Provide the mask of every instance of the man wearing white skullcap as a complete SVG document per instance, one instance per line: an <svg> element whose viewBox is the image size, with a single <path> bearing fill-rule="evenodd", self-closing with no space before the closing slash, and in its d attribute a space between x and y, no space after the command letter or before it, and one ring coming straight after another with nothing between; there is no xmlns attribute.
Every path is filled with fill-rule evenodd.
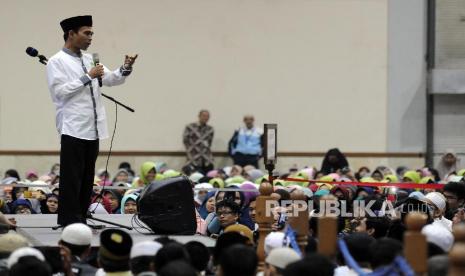
<svg viewBox="0 0 465 276"><path fill-rule="evenodd" d="M265 275L274 276L278 276L282 275L282 272L288 264L295 262L300 260L300 256L295 251L290 248L286 247L276 248L271 251L265 260Z"/></svg>
<svg viewBox="0 0 465 276"><path fill-rule="evenodd" d="M157 254L158 250L162 248L162 244L154 241L144 241L136 244L131 248L130 255L130 263L131 271L134 276L155 276L154 261L155 255Z"/></svg>
<svg viewBox="0 0 465 276"><path fill-rule="evenodd" d="M287 245L287 240L285 240L285 234L282 232L270 232L265 238L265 243L264 247L265 255L269 255L271 251L276 248L286 247Z"/></svg>
<svg viewBox="0 0 465 276"><path fill-rule="evenodd" d="M438 192L431 192L426 195L423 200L426 203L432 208L431 212L434 219L433 225L434 224L436 224L445 228L449 231L452 232L452 221L444 217L444 216L446 209L446 199L443 194L442 194Z"/></svg>
<svg viewBox="0 0 465 276"><path fill-rule="evenodd" d="M421 231L422 234L426 236L427 242L432 243L436 245L440 248L447 254L450 250L451 249L454 242L454 238L451 232L447 230L443 227L437 224L431 224L424 226Z"/></svg>
<svg viewBox="0 0 465 276"><path fill-rule="evenodd" d="M24 237L14 232L8 232L10 233L0 235L0 275L7 274L8 269L7 268L7 262L8 258L12 252L20 248L29 246L28 240Z"/></svg>
<svg viewBox="0 0 465 276"><path fill-rule="evenodd" d="M38 250L34 248L28 247L23 247L16 250L12 253L8 259L7 264L9 270L8 275L11 276L34 275L37 276L47 276L52 275L52 271L50 266L45 260L44 255Z"/></svg>
<svg viewBox="0 0 465 276"><path fill-rule="evenodd" d="M80 223L76 223L68 225L64 228L61 234L61 238L58 245L68 248L71 254L71 271L76 275L94 275L98 269L86 263L86 259L89 255L91 251L92 231L87 225Z"/></svg>

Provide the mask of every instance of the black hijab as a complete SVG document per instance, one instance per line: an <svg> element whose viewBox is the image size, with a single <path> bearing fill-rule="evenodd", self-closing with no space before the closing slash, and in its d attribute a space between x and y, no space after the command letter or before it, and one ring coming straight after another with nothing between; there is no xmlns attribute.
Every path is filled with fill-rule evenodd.
<svg viewBox="0 0 465 276"><path fill-rule="evenodd" d="M344 154L342 154L340 150L337 148L333 148L328 151L325 156L322 163L321 172L322 172L326 175L331 174L329 173L334 173L338 170L349 166L348 162ZM336 160L331 160L330 162L330 156L335 156Z"/></svg>

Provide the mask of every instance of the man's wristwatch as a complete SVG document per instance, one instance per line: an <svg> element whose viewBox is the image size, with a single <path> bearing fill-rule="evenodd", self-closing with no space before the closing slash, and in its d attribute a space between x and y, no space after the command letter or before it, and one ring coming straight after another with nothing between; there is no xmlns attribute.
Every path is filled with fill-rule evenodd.
<svg viewBox="0 0 465 276"><path fill-rule="evenodd" d="M127 64L123 64L120 68L120 71L123 76L127 76L131 74L132 70L132 67L128 66L125 65Z"/></svg>

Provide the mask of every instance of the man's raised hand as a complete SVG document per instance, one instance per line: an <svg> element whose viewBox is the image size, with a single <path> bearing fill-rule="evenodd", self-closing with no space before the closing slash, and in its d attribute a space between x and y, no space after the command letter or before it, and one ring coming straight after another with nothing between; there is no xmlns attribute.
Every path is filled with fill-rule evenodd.
<svg viewBox="0 0 465 276"><path fill-rule="evenodd" d="M124 67L127 69L130 68L132 68L133 65L138 56L138 54L137 54L133 56L127 55L125 55Z"/></svg>

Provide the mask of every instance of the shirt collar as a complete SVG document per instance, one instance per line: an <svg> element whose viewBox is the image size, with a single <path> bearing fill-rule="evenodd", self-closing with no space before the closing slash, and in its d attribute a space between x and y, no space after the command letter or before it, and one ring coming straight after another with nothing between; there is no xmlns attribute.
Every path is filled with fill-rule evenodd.
<svg viewBox="0 0 465 276"><path fill-rule="evenodd" d="M79 54L79 55L75 53L69 49L65 47L63 47L62 50L64 52L67 54L68 54L74 57L81 57L82 55L81 51Z"/></svg>

